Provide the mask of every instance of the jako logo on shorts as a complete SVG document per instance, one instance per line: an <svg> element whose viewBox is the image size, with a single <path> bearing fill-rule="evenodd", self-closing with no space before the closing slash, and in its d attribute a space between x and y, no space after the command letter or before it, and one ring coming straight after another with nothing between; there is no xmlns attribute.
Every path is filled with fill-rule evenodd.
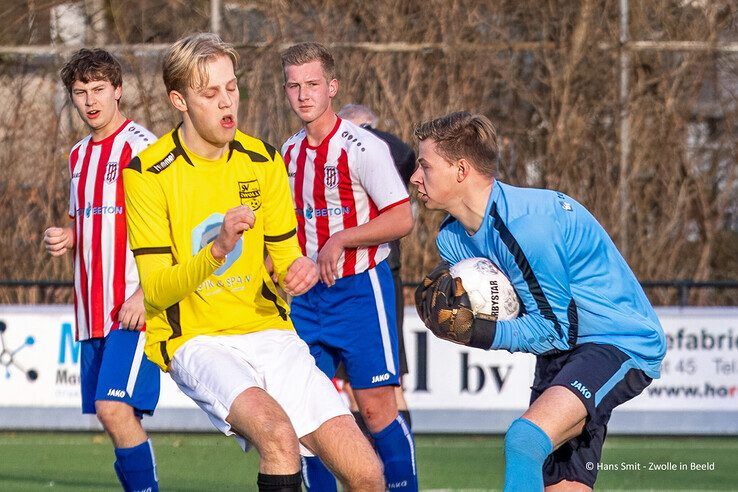
<svg viewBox="0 0 738 492"><path fill-rule="evenodd" d="M108 390L107 395L107 396L111 396L119 398L124 398L125 396L125 392L124 390L116 389L112 389L112 388Z"/></svg>
<svg viewBox="0 0 738 492"><path fill-rule="evenodd" d="M588 390L586 386L585 386L577 380L573 381L570 385L575 388L581 392L585 398L589 399L592 396L590 391Z"/></svg>
<svg viewBox="0 0 738 492"><path fill-rule="evenodd" d="M377 383L379 382L388 381L390 376L389 373L383 373L385 374L376 375L372 377L371 383Z"/></svg>

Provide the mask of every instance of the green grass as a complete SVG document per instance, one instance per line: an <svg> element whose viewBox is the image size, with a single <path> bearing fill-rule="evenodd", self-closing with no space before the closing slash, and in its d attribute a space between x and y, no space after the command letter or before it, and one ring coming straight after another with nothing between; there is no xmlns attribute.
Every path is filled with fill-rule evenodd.
<svg viewBox="0 0 738 492"><path fill-rule="evenodd" d="M609 437L603 455L603 463L620 469L600 472L597 490L735 490L738 485L738 438L644 437ZM0 433L0 491L72 490L119 491L112 467L113 455L108 439L102 434L78 433ZM153 434L162 491L239 490L254 490L258 456L253 452L244 455L234 441L217 434ZM417 456L421 489L470 490L501 490L503 474L503 442L500 436L418 436L417 441ZM714 471L648 471L649 462L658 463L714 463ZM623 463L634 469L640 464L640 470L623 470Z"/></svg>

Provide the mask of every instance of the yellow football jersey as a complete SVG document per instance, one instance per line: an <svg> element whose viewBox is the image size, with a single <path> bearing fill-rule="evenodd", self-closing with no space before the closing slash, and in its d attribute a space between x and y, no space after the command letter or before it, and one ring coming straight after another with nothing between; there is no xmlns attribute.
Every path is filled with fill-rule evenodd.
<svg viewBox="0 0 738 492"><path fill-rule="evenodd" d="M278 152L263 141L238 132L223 157L217 160L204 159L186 148L176 128L139 154L123 172L129 240L138 268L146 306L146 355L166 371L175 350L189 339L200 334L216 335L248 333L268 329L293 329L287 304L280 298L264 264L264 251L268 251L282 280L292 262L302 255L296 236L296 220L285 166ZM209 249L217 236L226 210L246 204L255 212L255 226L246 232L221 264L215 259Z"/></svg>

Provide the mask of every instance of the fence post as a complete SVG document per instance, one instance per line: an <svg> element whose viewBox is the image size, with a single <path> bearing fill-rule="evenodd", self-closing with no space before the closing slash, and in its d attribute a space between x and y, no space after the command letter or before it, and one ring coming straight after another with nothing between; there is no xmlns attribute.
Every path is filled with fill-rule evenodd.
<svg viewBox="0 0 738 492"><path fill-rule="evenodd" d="M690 288L689 286L689 282L683 281L678 282L678 287L679 307L686 307L689 303L689 292Z"/></svg>

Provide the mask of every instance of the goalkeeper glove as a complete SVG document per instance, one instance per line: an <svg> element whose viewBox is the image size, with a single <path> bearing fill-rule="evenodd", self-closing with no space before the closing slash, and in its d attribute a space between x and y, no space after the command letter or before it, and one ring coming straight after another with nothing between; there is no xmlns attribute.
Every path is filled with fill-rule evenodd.
<svg viewBox="0 0 738 492"><path fill-rule="evenodd" d="M452 277L449 270L450 264L443 260L423 281L416 291L415 296L416 308L420 317L428 328L439 338L463 345L487 350L491 347L496 331L496 322L491 319L486 319L482 315L474 316L469 297L462 284L461 279Z"/></svg>

